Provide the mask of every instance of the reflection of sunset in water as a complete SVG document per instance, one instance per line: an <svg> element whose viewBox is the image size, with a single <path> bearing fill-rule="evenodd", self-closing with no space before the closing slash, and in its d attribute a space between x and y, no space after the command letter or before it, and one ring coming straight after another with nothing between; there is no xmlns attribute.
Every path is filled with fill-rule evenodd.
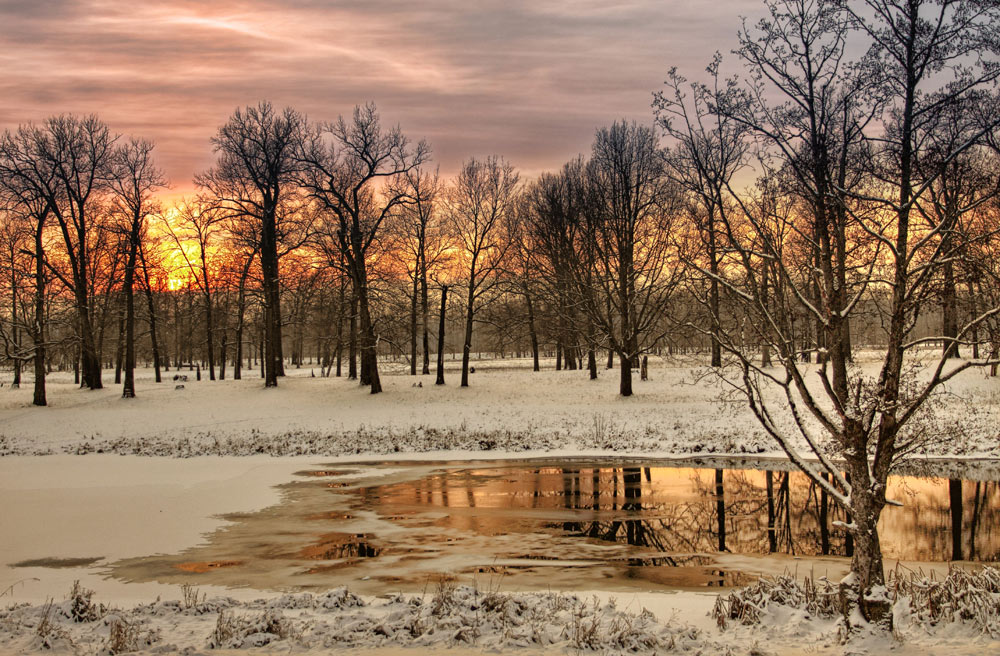
<svg viewBox="0 0 1000 656"><path fill-rule="evenodd" d="M847 519L799 472L709 468L717 463L678 467L602 462L555 463L548 461L498 463L400 463L302 471L282 489L282 502L260 511L226 517L231 523L207 537L205 543L179 553L130 559L111 565L112 574L125 580L251 587L280 590L325 590L342 584L364 594L422 590L442 577L478 582L503 580L507 589L606 589L697 588L743 585L761 575L802 569L837 579L846 573L851 543L835 523ZM896 559L916 567L939 568L953 556L953 518L964 560L996 560L1000 555L1000 493L997 482L900 477L890 479L890 496L905 506L886 508L880 525L889 568Z"/></svg>
<svg viewBox="0 0 1000 656"><path fill-rule="evenodd" d="M504 467L445 471L417 480L361 490L362 505L395 511L416 507L449 509L448 515L434 522L439 526L493 535L514 531L534 531L536 522L582 537L646 547L666 552L677 551L850 555L850 539L833 522L845 521L844 513L801 473L656 467ZM891 477L888 497L901 502L903 507L886 507L880 523L883 549L887 558L941 562L953 559L952 515L961 529L961 558L991 561L1000 557L1000 532L997 511L1000 502L997 482L954 482L961 487L962 505L952 508L947 478ZM720 526L717 472L721 472L724 524Z"/></svg>

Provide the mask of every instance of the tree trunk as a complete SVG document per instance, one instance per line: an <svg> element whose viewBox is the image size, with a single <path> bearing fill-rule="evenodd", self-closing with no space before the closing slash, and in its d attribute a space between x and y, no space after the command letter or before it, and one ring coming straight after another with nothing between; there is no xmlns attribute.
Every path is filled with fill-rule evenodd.
<svg viewBox="0 0 1000 656"><path fill-rule="evenodd" d="M123 388L123 398L133 398L135 394L134 374L135 364L135 347L134 328L135 320L134 297L134 286L135 270L140 237L141 222L137 217L133 217L128 256L125 272L124 287L126 305L125 316L125 378Z"/></svg>
<svg viewBox="0 0 1000 656"><path fill-rule="evenodd" d="M354 380L358 378L357 358L358 344L358 296L356 290L352 291L350 323L349 330L349 355L348 378Z"/></svg>
<svg viewBox="0 0 1000 656"><path fill-rule="evenodd" d="M445 327L447 300L447 296L448 286L442 284L441 293L441 302L439 326L438 341L437 358L436 385L445 385L444 370Z"/></svg>
<svg viewBox="0 0 1000 656"><path fill-rule="evenodd" d="M475 275L474 270L470 277L470 285L467 299L466 316L465 337L463 345L462 370L460 387L469 387L469 367L471 347L473 332L474 308L475 298L474 287Z"/></svg>
<svg viewBox="0 0 1000 656"><path fill-rule="evenodd" d="M412 290L410 313L410 351L411 355L410 362L410 376L417 376L417 311L419 287L418 264L414 271Z"/></svg>
<svg viewBox="0 0 1000 656"><path fill-rule="evenodd" d="M885 582L883 560L877 525L884 503L864 484L853 485L851 497L852 502L851 515L854 528L851 532L854 539L854 550L851 566L852 575L848 585L853 602L857 604L865 620L875 623L891 620L887 597L871 593ZM856 481L868 481L866 463L853 465L857 470L852 478Z"/></svg>
<svg viewBox="0 0 1000 656"><path fill-rule="evenodd" d="M358 262L354 274L355 285L357 290L360 329L361 385L371 385L371 394L376 394L382 391L377 365L377 341L370 313L366 273L363 262Z"/></svg>
<svg viewBox="0 0 1000 656"><path fill-rule="evenodd" d="M720 336L721 332L720 299L718 279L719 267L716 244L716 237L714 225L714 213L710 212L709 216L708 231L709 244L708 245L711 277L710 282L710 293L711 335L711 366L716 368L721 367L721 347Z"/></svg>
<svg viewBox="0 0 1000 656"><path fill-rule="evenodd" d="M422 345L423 353L422 374L429 374L429 364L430 360L429 355L429 305L426 254L422 257L421 276L422 334Z"/></svg>
<svg viewBox="0 0 1000 656"><path fill-rule="evenodd" d="M340 285L337 309L338 311L336 325L334 354L336 370L336 377L341 377L342 373L343 337L343 329L345 302L345 289L346 283L342 280Z"/></svg>
<svg viewBox="0 0 1000 656"><path fill-rule="evenodd" d="M264 353L265 387L276 387L278 383L277 379L279 375L283 375L281 340L280 297L275 207L264 212L261 239L261 263L264 299Z"/></svg>
<svg viewBox="0 0 1000 656"><path fill-rule="evenodd" d="M118 336L115 355L115 384L121 384L122 380L121 376L124 363L124 358L126 334L126 325L125 308L123 307L119 310L118 329Z"/></svg>
<svg viewBox="0 0 1000 656"><path fill-rule="evenodd" d="M160 352L157 336L157 325L155 307L149 276L142 244L140 244L138 251L143 272L147 304L148 317L150 330L151 348L152 352L155 378L155 382L159 383L162 382Z"/></svg>
<svg viewBox="0 0 1000 656"><path fill-rule="evenodd" d="M533 371L537 372L540 371L539 354L539 346L535 323L535 319L531 297L527 292L524 292L527 309L529 333L532 351L533 363Z"/></svg>
<svg viewBox="0 0 1000 656"><path fill-rule="evenodd" d="M13 361L13 378L11 387L15 389L20 388L22 363L19 351L19 339L20 333L17 321L18 292L18 288L16 280L17 276L14 265L16 250L12 247L10 279L11 287L11 339L16 355Z"/></svg>
<svg viewBox="0 0 1000 656"><path fill-rule="evenodd" d="M632 367L631 358L624 353L619 353L620 373L620 388L619 392L621 396L630 396L633 394L632 385Z"/></svg>
<svg viewBox="0 0 1000 656"><path fill-rule="evenodd" d="M219 367L219 380L225 380L227 353L227 339L228 331L224 328L222 331L220 348Z"/></svg>
<svg viewBox="0 0 1000 656"><path fill-rule="evenodd" d="M79 320L81 356L80 370L81 374L81 386L94 390L104 388L101 375L102 365L96 347L95 338L89 314L89 301L86 290L86 283L81 281L82 288L77 293L77 308Z"/></svg>
<svg viewBox="0 0 1000 656"><path fill-rule="evenodd" d="M215 381L215 373L214 332L212 302L211 294L208 290L208 280L206 274L205 279L205 310L206 332L207 355L209 371L209 380Z"/></svg>
<svg viewBox="0 0 1000 656"><path fill-rule="evenodd" d="M44 336L45 320L45 279L43 241L44 218L39 221L35 231L35 279L34 318L32 334L34 349L34 374L33 405L40 406L47 406L46 389L46 357Z"/></svg>

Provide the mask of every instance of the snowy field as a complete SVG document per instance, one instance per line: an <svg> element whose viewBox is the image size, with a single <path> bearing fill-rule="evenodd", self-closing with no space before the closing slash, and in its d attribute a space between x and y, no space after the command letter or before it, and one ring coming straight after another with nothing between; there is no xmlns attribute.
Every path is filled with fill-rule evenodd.
<svg viewBox="0 0 1000 656"><path fill-rule="evenodd" d="M127 647L146 653L318 653L421 654L445 645L456 655L518 649L522 654L643 651L716 654L877 653L890 649L897 654L1000 654L1000 626L961 621L931 625L899 603L896 637L858 635L846 646L837 641L836 620L777 605L765 610L762 625L719 628L709 614L718 597L715 593L656 589L623 595L582 589L535 593L503 589L431 586L422 594L382 597L356 596L347 588L320 594L265 594L253 589L189 588L156 583L126 583L102 575L101 563L191 547L227 522L221 515L256 511L278 502L276 486L300 469L343 460L460 460L536 456L632 456L670 458L694 454L780 456L743 405L719 380L683 363L651 361L651 381L635 383L636 395L625 400L617 395L617 371L601 370L599 381L589 381L585 371L531 372L527 360L476 361L470 389L458 388L458 371L450 370L446 387L433 386L433 376L410 377L389 367L382 377L385 393L373 397L351 380L312 378L308 367L290 370L278 389L265 390L256 376L240 381L195 381L193 371L178 390L171 371L156 385L149 370L137 372L137 399L123 400L107 371L105 391L80 391L64 373L49 377L49 408L32 408L30 379L18 391L9 388L9 371L0 378L0 505L0 593L0 653L115 653ZM971 461L1000 456L998 382L975 370L964 373L937 402L939 438L928 445L927 455ZM75 579L94 595L69 593ZM943 565L932 568L939 579L947 570Z"/></svg>
<svg viewBox="0 0 1000 656"><path fill-rule="evenodd" d="M430 454L437 458L531 452L553 455L619 453L665 457L684 453L784 455L759 427L742 398L702 367L651 359L650 381L635 381L635 395L626 399L618 396L618 370L601 370L599 380L589 381L586 371L554 371L550 361L542 372L531 372L529 360L476 361L469 388L460 388L458 371L448 370L446 386L434 386L434 375L411 377L384 365L383 394L371 395L353 380L309 376L317 369L290 368L277 389L265 389L256 375L240 381L194 381L194 372L180 371L189 380L175 384L172 370L156 385L149 370L137 371L137 399L125 400L107 372L103 391L79 390L69 374L53 373L48 380L49 408L32 407L30 380L16 390L0 388L0 455L107 453L174 456L211 455L293 455ZM1000 378L989 378L984 370L968 370L939 396L927 454L948 457L997 457L1000 453L996 427L1000 421ZM877 370L861 356L860 365L873 374Z"/></svg>

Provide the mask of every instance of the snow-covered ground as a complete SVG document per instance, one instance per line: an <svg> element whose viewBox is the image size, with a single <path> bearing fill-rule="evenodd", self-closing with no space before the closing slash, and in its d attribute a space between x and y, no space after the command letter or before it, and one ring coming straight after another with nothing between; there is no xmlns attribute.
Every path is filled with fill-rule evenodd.
<svg viewBox="0 0 1000 656"><path fill-rule="evenodd" d="M744 400L704 368L658 359L651 362L650 381L635 381L635 395L626 399L618 395L618 370L601 371L599 380L590 382L585 371L531 371L528 360L477 361L470 388L459 388L457 371L449 370L447 386L434 386L434 375L413 377L388 371L382 377L384 393L372 396L354 380L309 376L318 369L291 367L276 389L266 389L253 373L242 381L195 381L193 372L184 370L187 381L175 384L172 371L157 385L148 369L137 372L137 399L121 399L120 387L109 383L100 391L79 390L68 373L51 374L48 381L49 408L32 407L30 383L17 390L0 387L0 455L103 452L144 455L314 455L435 453L439 457L488 451L495 452L604 453L668 456L694 453L783 455L759 427ZM1000 378L989 378L979 369L964 372L938 400L938 434L928 447L932 455L997 458L1000 448L995 427L1000 421ZM874 372L874 362L861 362Z"/></svg>
<svg viewBox="0 0 1000 656"><path fill-rule="evenodd" d="M64 653L106 653L114 630L147 653L207 653L220 619L251 633L244 647L267 640L255 653L322 653L334 646L362 649L365 654L396 654L399 648L450 646L459 654L520 647L525 654L584 648L616 652L636 644L646 650L704 653L765 654L870 652L976 654L1000 651L1000 642L966 624L898 627L902 642L882 636L839 645L832 622L779 608L766 617L771 624L718 630L708 615L716 594L659 589L619 596L613 609L610 593L575 590L550 596L513 591L493 609L520 609L518 619L500 619L477 599L490 590L458 589L453 612L431 613L435 591L404 598L358 598L362 606L342 603L350 594L260 597L259 591L203 588L198 592L223 599L192 604L179 587L153 583L128 584L103 577L99 563L190 547L225 522L219 515L261 509L277 501L276 485L307 466L358 458L443 460L537 456L641 456L668 458L696 454L780 456L739 398L725 397L726 387L694 365L652 361L650 382L635 381L636 396L626 399L617 396L617 371L602 371L599 381L588 381L585 371L531 372L525 360L477 361L471 388L459 389L457 371L449 370L448 386L435 387L432 376L410 377L389 367L382 377L385 393L373 396L353 381L312 377L308 367L290 370L277 389L264 389L259 378L219 381L172 380L173 370L157 385L148 370L137 372L137 399L125 400L109 381L102 391L78 390L67 373L49 376L49 408L32 407L30 379L19 390L9 389L9 371L0 378L0 475L0 593L0 653L45 652L50 646ZM929 455L967 459L999 457L1000 381L973 369L952 383L937 412L943 428L961 429L961 439L938 439L928 446ZM93 622L72 622L71 584L76 579L112 610ZM52 630L43 639L37 625L49 616ZM598 619L592 645L579 640ZM267 632L284 626L285 638ZM479 635L462 628L472 622Z"/></svg>

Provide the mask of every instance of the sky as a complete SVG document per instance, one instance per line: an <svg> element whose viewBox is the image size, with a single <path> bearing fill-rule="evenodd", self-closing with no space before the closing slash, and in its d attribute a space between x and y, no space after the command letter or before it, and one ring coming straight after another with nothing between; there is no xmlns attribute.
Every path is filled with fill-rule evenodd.
<svg viewBox="0 0 1000 656"><path fill-rule="evenodd" d="M731 59L741 15L753 18L762 12L761 0L577 0L358 0L219 0L0 0L0 130L61 113L97 113L117 132L155 140L158 160L177 194L193 190L192 176L214 162L210 138L234 109L266 99L278 107L291 106L315 120L333 120L360 104L374 100L385 123L398 123L411 139L426 138L443 175L450 175L470 156L502 155L528 176L552 169L589 148L596 129L622 117L652 123L651 92L660 89L671 65L690 78L699 78L716 49Z"/></svg>

